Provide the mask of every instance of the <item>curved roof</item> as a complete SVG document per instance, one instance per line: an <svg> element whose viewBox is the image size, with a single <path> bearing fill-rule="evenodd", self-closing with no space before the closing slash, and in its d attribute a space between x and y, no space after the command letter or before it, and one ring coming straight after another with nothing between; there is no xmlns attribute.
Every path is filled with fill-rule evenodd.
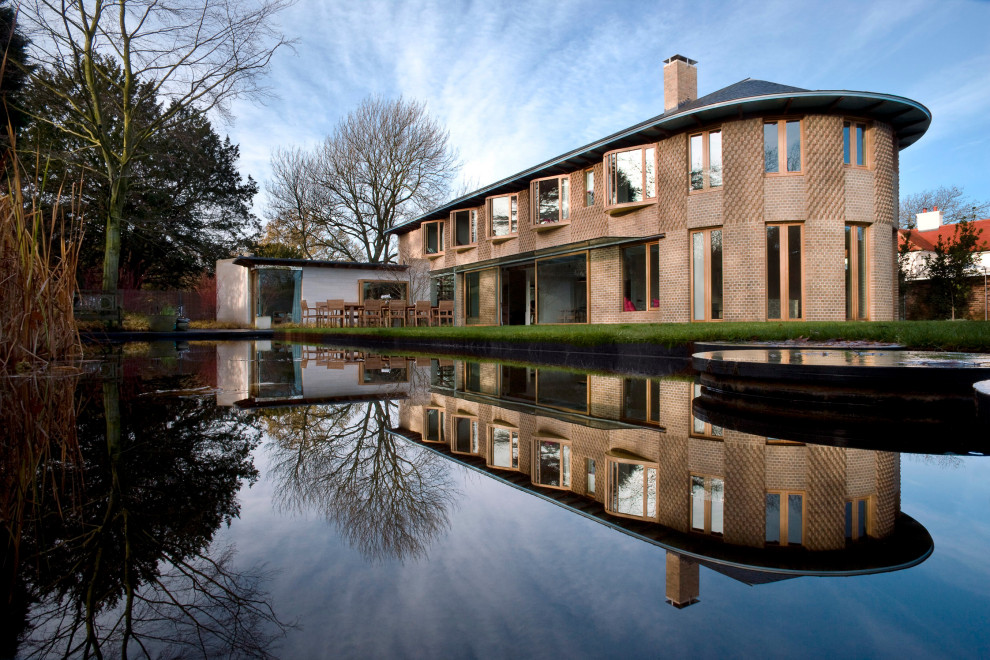
<svg viewBox="0 0 990 660"><path fill-rule="evenodd" d="M454 209L481 205L486 197L520 191L533 179L575 171L600 162L607 151L655 141L686 130L720 121L770 115L804 114L813 112L849 115L873 119L890 124L897 135L900 149L910 146L926 132L931 122L931 113L924 105L904 97L868 92L841 90L808 90L761 80L746 79L678 107L673 110L566 153L451 201L410 221L390 229L389 233L401 234L416 228L425 220L444 218Z"/></svg>

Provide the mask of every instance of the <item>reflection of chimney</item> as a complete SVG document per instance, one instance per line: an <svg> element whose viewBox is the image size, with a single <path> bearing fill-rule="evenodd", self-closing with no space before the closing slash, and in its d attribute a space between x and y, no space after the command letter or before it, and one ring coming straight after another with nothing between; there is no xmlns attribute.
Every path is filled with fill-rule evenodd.
<svg viewBox="0 0 990 660"><path fill-rule="evenodd" d="M699 565L676 553L667 550L666 557L666 599L668 603L679 609L683 608L698 602L700 591Z"/></svg>
<svg viewBox="0 0 990 660"><path fill-rule="evenodd" d="M916 226L919 231L928 231L938 229L943 223L943 211L938 210L938 206L934 206L932 211L927 211L927 209L923 209L923 212L916 214Z"/></svg>
<svg viewBox="0 0 990 660"><path fill-rule="evenodd" d="M664 85L664 106L665 112L675 109L680 105L686 102L695 100L697 96L697 75L696 62L681 55L674 55L664 61L663 73Z"/></svg>

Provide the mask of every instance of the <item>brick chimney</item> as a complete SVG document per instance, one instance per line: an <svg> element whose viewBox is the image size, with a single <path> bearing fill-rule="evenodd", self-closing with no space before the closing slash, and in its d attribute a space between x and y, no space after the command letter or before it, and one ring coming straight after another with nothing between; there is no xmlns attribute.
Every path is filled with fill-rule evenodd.
<svg viewBox="0 0 990 660"><path fill-rule="evenodd" d="M666 602L679 610L698 602L700 592L699 565L683 556L671 551L666 552Z"/></svg>
<svg viewBox="0 0 990 660"><path fill-rule="evenodd" d="M696 62L681 55L674 55L664 61L663 73L664 87L664 111L668 112L675 109L680 105L686 102L695 100L697 96L697 75Z"/></svg>

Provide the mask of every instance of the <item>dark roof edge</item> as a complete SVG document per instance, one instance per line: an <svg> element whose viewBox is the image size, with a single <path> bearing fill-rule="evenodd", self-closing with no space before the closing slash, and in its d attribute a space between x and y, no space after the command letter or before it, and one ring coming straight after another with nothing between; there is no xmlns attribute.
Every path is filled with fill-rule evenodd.
<svg viewBox="0 0 990 660"><path fill-rule="evenodd" d="M650 128L661 129L668 123L705 112L767 101L790 99L838 99L857 98L906 105L908 110L920 110L927 118L920 121L927 122L922 134L926 131L932 117L930 110L924 105L905 97L887 94L844 90L816 90L812 91L792 91L738 98L686 109L678 112L662 114L568 152L452 200L407 222L387 230L386 234L401 234L416 228L425 220L434 219L438 213L451 211L470 200L522 179L538 178L540 171L554 166L593 150L606 146L611 142L634 136L639 132ZM905 148L918 139L919 135L908 142L899 145L899 149ZM775 114L771 110L766 114ZM868 110L865 114L874 114Z"/></svg>
<svg viewBox="0 0 990 660"><path fill-rule="evenodd" d="M337 261L299 259L246 256L239 256L233 259L233 264L247 267L258 266L312 267L375 270L400 271L408 269L409 265L395 264Z"/></svg>

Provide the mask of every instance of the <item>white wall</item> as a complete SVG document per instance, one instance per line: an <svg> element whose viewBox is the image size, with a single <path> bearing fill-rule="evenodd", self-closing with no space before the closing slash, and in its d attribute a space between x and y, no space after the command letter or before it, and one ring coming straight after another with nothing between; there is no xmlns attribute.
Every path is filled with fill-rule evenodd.
<svg viewBox="0 0 990 660"><path fill-rule="evenodd" d="M254 342L240 341L238 342L219 342L216 347L217 355L217 389L216 400L218 406L231 406L234 402L247 398L249 394L250 374L250 369L254 346ZM247 270L237 265L242 270Z"/></svg>
<svg viewBox="0 0 990 660"><path fill-rule="evenodd" d="M301 299L306 301L311 308L317 302L340 299L346 302L358 302L360 294L358 284L359 280L372 280L408 282L409 278L407 271L395 271L368 269L309 267L303 266Z"/></svg>
<svg viewBox="0 0 990 660"><path fill-rule="evenodd" d="M234 265L233 259L217 260L216 269L217 322L223 322L236 323L240 328L253 328L253 318L249 282L249 269L243 266Z"/></svg>

